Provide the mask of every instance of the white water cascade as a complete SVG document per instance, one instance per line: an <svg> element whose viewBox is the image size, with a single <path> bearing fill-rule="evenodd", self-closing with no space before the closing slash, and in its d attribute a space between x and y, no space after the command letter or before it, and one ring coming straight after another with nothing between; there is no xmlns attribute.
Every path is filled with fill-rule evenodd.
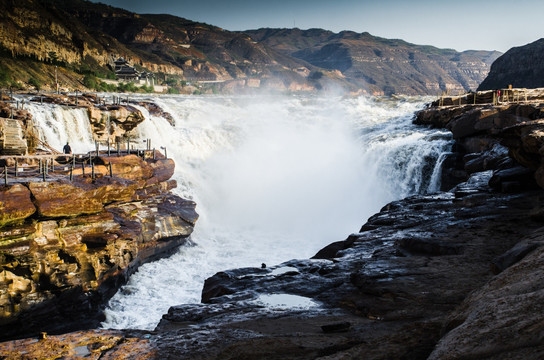
<svg viewBox="0 0 544 360"><path fill-rule="evenodd" d="M151 116L142 108L146 120L138 128L140 141L150 138L155 148L164 147L176 163L177 194L195 200L200 217L192 237L195 246L184 246L172 257L144 265L110 301L106 313L105 328L129 328L152 329L171 305L199 302L203 281L218 271L231 268L277 264L293 258L308 258L330 242L341 240L359 229L366 219L390 201L437 188L438 172L435 168L441 154L449 150L451 142L449 133L411 125L412 113L423 105L423 99L392 99L357 97L260 96L141 96L142 100L154 102L174 117L176 126L171 126L165 119ZM63 127L52 123L65 121L71 115L78 122L74 109L62 120L33 104L31 111L42 129L44 139L54 146L66 141L93 149L88 130L70 131L71 126Z"/></svg>
<svg viewBox="0 0 544 360"><path fill-rule="evenodd" d="M74 153L80 153L89 151L94 149L94 141L93 141L89 119L86 109L76 109L64 106L48 104L40 104L29 102L26 106L33 116L33 121L39 130L41 140L45 141L49 146L58 151L62 151L64 145L69 142Z"/></svg>

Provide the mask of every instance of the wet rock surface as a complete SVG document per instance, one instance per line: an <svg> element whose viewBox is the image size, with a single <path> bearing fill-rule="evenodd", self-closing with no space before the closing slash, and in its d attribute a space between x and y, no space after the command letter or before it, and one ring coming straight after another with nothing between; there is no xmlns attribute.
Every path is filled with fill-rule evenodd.
<svg viewBox="0 0 544 360"><path fill-rule="evenodd" d="M362 227L361 231L320 251L314 259L289 261L274 267L233 269L218 273L207 280L202 293L203 303L172 306L155 330L131 335L142 340L149 340L149 348L140 353L163 359L356 359L411 359L510 358L520 355L529 359L538 359L542 352L541 286L544 234L543 227L544 193L540 190L511 194L495 192L487 184L493 172L488 171L477 175L451 192L428 196L416 196L388 204ZM13 343L0 344L0 352Z"/></svg>
<svg viewBox="0 0 544 360"><path fill-rule="evenodd" d="M502 170L520 165L532 172L528 177L534 179L533 184L528 184L526 174L519 173L521 178L510 178L503 191L519 191L528 187L533 187L535 181L540 187L544 188L543 148L544 144L544 108L541 101L532 101L499 104L495 105L487 104L440 106L434 103L426 109L417 113L414 119L415 124L444 128L451 131L456 142L451 158L462 159L462 161L452 162L456 171L446 167L446 174L464 172L465 180L472 173L488 170L498 169ZM452 185L447 181L442 184ZM450 190L447 186L442 190ZM464 177L458 176L459 180Z"/></svg>
<svg viewBox="0 0 544 360"><path fill-rule="evenodd" d="M153 339L161 356L173 358L173 354L180 354L184 357L205 359L246 357L251 358L342 358L389 359L398 358L425 359L435 350L436 344L455 322L452 318L469 317L455 309L473 306L473 291L486 289L487 284L496 282L493 264L503 256L507 257L504 273L535 256L543 234L538 229L544 224L534 216L544 205L544 194L540 191L512 195L492 192L485 182L492 176L489 172L450 193L432 196L418 196L391 203L370 219L357 234L353 234L343 242L331 245L318 254L321 259L289 261L278 268L255 268L224 271L207 280L203 290L203 304L172 307L162 320ZM261 298L263 294L289 294L311 299L315 305L300 309L266 304ZM533 356L538 349L528 348L529 339L517 347L510 343L512 351L523 348L526 354ZM511 311L504 315L511 323L531 314ZM530 239L530 246L522 247L522 251L511 251L522 239ZM480 331L493 332L493 324L481 323ZM527 277L526 282L538 287L538 277ZM322 329L335 326L343 331L331 332ZM470 334L464 333L460 337L469 340ZM204 347L191 346L195 341ZM191 351L181 351L187 345ZM206 333L205 338L197 329Z"/></svg>

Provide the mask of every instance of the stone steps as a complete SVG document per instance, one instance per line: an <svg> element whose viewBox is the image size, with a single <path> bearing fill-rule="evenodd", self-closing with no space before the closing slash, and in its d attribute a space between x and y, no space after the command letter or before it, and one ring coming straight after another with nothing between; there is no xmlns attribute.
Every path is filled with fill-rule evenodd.
<svg viewBox="0 0 544 360"><path fill-rule="evenodd" d="M26 141L23 137L23 133L20 122L14 119L2 119L4 125L3 129L2 144L2 154L7 155L25 155L27 152L27 145Z"/></svg>

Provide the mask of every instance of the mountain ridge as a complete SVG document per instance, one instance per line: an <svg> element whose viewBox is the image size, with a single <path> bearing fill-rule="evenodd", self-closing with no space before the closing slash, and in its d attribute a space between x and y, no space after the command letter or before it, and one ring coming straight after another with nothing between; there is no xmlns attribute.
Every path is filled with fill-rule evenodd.
<svg viewBox="0 0 544 360"><path fill-rule="evenodd" d="M30 83L24 77L29 75L13 64L13 59L30 58L34 67L39 63L46 64L47 70L36 70L30 75L39 77L45 83L52 83L53 67L47 65L63 65L62 77L74 87L80 87L85 73L107 74L113 56L124 56L140 69L154 73L159 81L166 82L171 75L180 81L196 81L213 82L220 91L235 91L250 88L268 88L292 91L313 91L330 86L340 87L352 92L361 92L371 94L435 94L439 91L465 91L476 87L489 71L490 63L498 56L496 52L476 51L459 53L453 50L411 44L403 40L379 38L365 32L344 31L339 33L321 29L263 29L232 32L210 25L167 14L139 14L102 4L81 0L6 0L0 7L0 46L3 50L0 59L0 66L8 64L12 72L23 71L23 75L14 76L19 82Z"/></svg>
<svg viewBox="0 0 544 360"><path fill-rule="evenodd" d="M359 33L351 31L334 32L318 29L301 30L297 29L280 29L266 28L246 31L256 40L264 43L275 49L320 67L339 70L356 85L366 87L376 93L392 93L396 92L434 94L438 91L465 91L475 89L484 78L492 63L501 53L493 51L468 50L460 53L452 49L442 49L427 45L415 45L400 39L387 39L374 36L367 32Z"/></svg>

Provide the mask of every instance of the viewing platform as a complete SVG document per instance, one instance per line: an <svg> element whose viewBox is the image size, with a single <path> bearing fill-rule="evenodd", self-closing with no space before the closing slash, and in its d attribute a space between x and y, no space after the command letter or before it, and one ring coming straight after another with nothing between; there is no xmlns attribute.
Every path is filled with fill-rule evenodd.
<svg viewBox="0 0 544 360"><path fill-rule="evenodd" d="M111 177L115 175L112 166L112 162L107 159L112 158L117 159L131 155L135 155L144 160L153 160L166 159L167 157L159 151L154 149L133 149L118 150L101 150L89 152L85 154L47 154L25 155L0 155L0 185L5 185L19 183L46 181L55 181L68 178L71 182L74 176L81 175L90 175L92 179L99 175ZM166 148L163 149L166 154Z"/></svg>
<svg viewBox="0 0 544 360"><path fill-rule="evenodd" d="M526 103L544 100L544 88L527 89L525 88L509 88L483 91L464 93L466 94L453 95L441 94L432 104L433 107L466 105L470 104L474 105L481 104L490 104L495 105L511 103Z"/></svg>

